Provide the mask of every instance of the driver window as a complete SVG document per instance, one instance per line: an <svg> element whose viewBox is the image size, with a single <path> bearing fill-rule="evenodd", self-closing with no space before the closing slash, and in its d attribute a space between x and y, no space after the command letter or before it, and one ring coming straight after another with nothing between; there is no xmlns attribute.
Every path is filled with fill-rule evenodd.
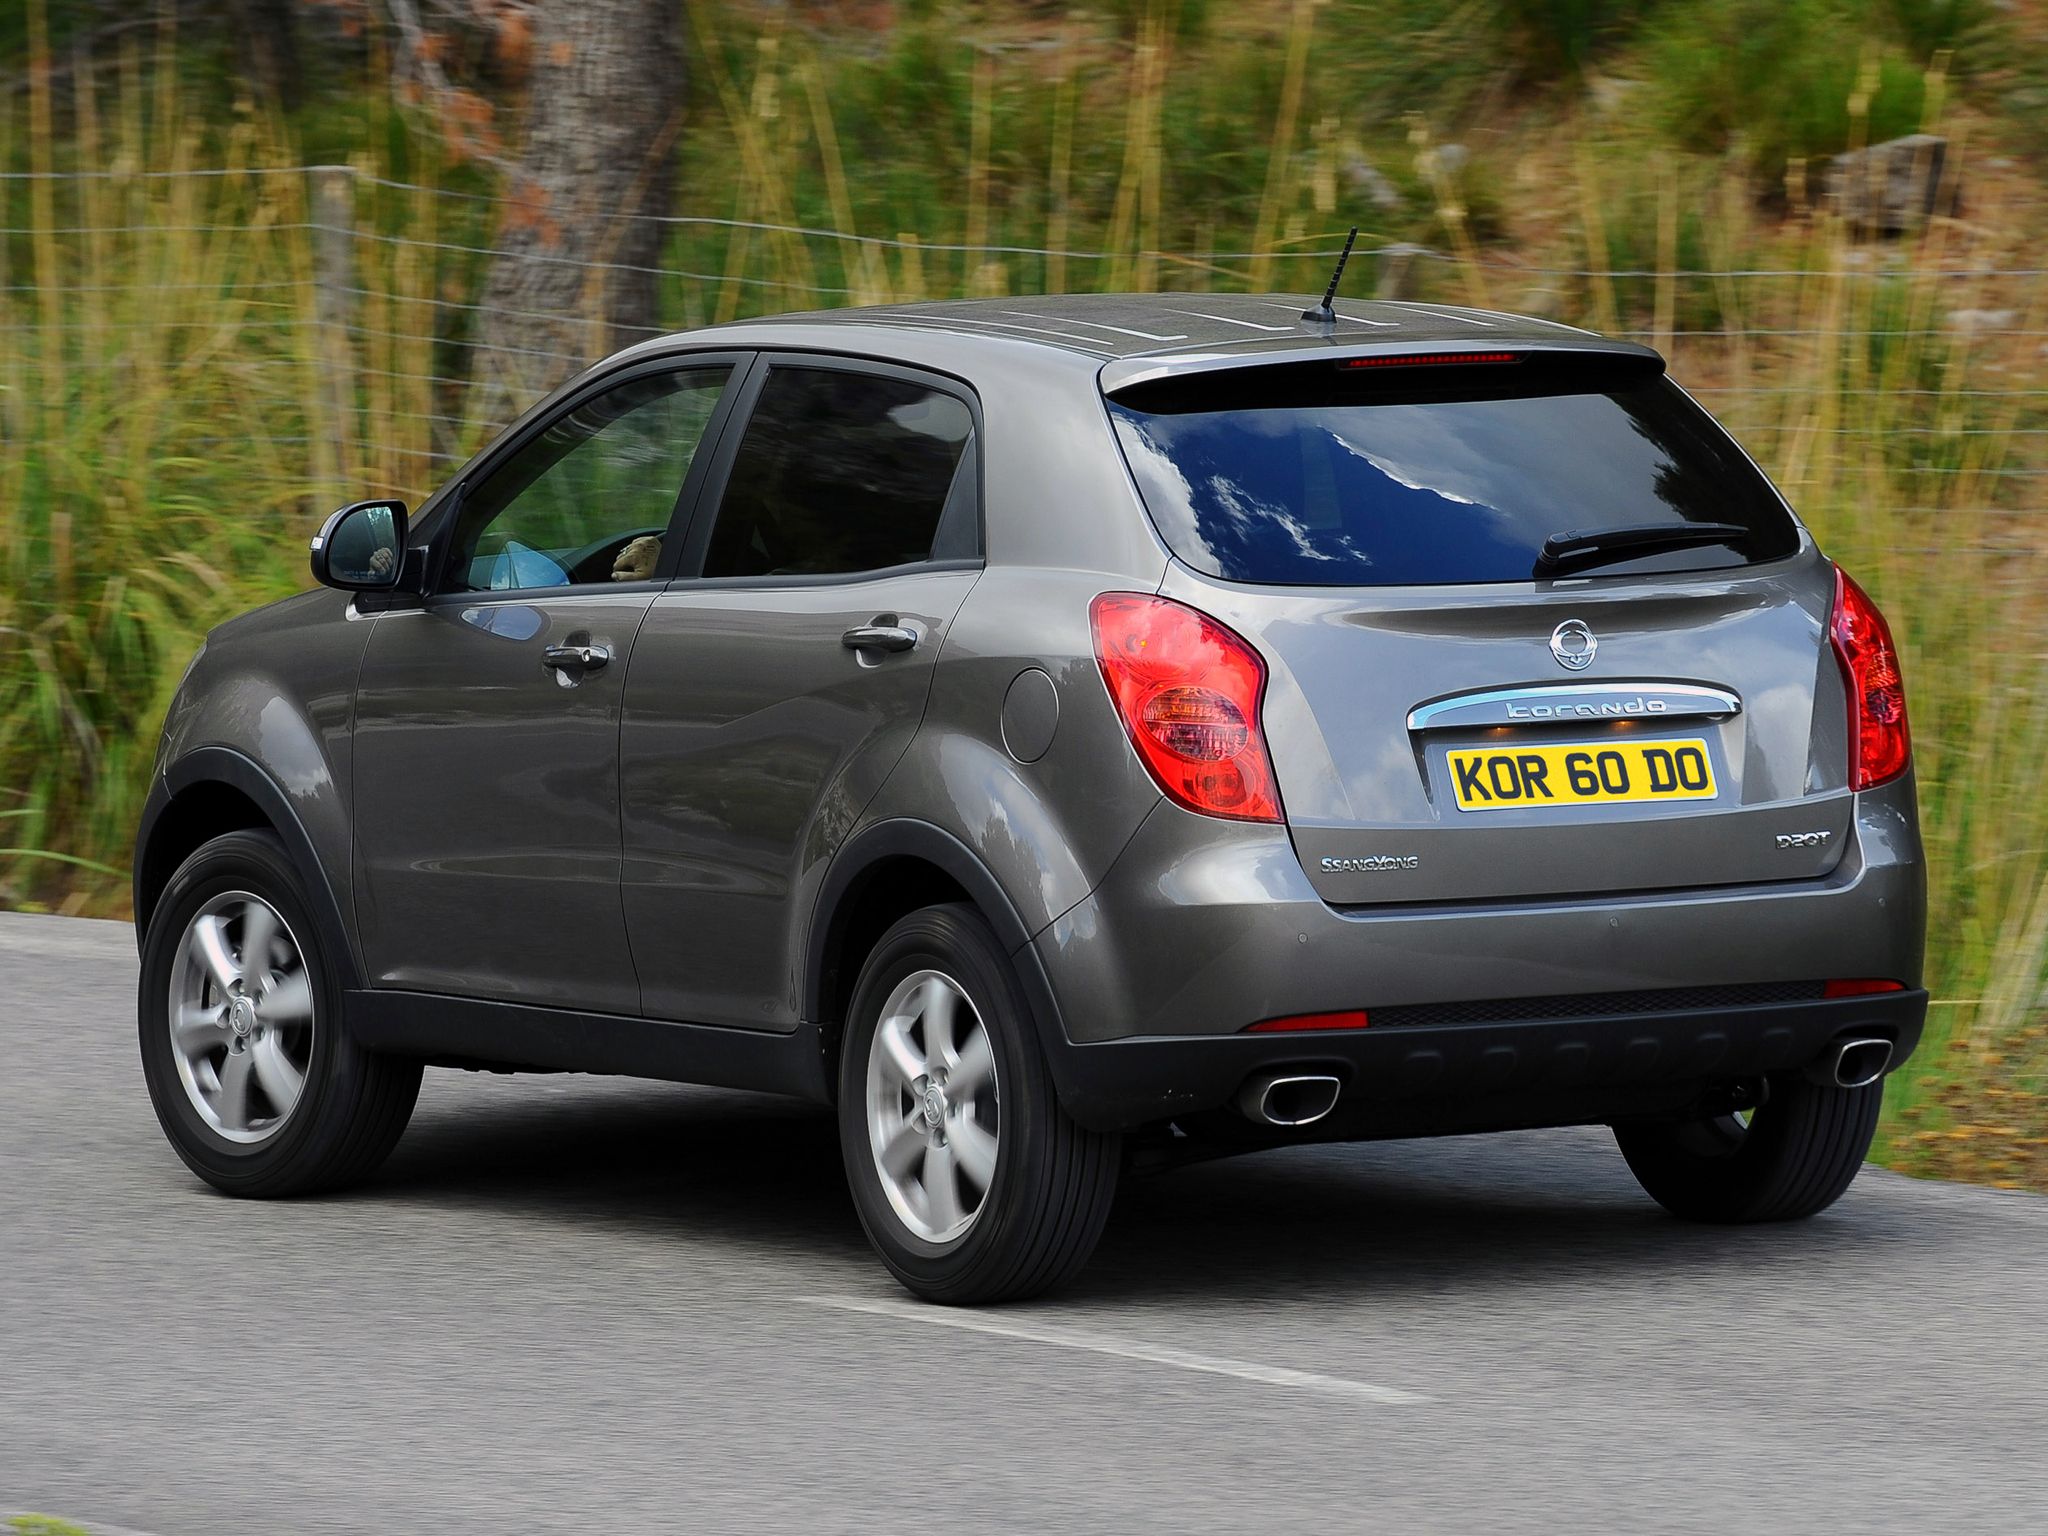
<svg viewBox="0 0 2048 1536"><path fill-rule="evenodd" d="M637 377L589 399L564 413L464 497L442 590L452 592L523 590L651 578L690 464L731 371L722 365Z"/></svg>

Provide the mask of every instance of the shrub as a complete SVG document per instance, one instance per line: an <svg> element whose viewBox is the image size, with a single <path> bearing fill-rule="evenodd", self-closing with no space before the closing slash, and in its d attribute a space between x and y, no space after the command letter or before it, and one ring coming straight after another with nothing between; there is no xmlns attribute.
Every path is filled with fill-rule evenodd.
<svg viewBox="0 0 2048 1536"><path fill-rule="evenodd" d="M1739 148L1758 177L1774 181L1791 159L1837 154L1857 140L1877 142L1917 130L1926 101L1921 70L1882 42L1873 41L1863 11L1835 0L1731 0L1669 11L1656 29L1648 59L1663 126L1679 145L1713 153ZM1852 36L1866 39L1863 50L1843 46Z"/></svg>
<svg viewBox="0 0 2048 1536"><path fill-rule="evenodd" d="M1523 78L1544 80L1578 76L1597 52L1627 36L1652 8L1642 0L1501 0L1502 20L1514 47L1513 68Z"/></svg>
<svg viewBox="0 0 2048 1536"><path fill-rule="evenodd" d="M1927 62L1939 50L1966 50L1981 40L1994 24L1994 9L1989 0L1889 0L1889 9L1894 26L1916 62Z"/></svg>

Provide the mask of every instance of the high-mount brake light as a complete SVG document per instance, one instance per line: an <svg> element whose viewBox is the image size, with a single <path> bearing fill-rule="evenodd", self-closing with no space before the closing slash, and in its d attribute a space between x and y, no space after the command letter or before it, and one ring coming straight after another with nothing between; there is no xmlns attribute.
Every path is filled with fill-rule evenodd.
<svg viewBox="0 0 2048 1536"><path fill-rule="evenodd" d="M1905 696L1898 656L1886 621L1868 595L1838 565L1830 637L1844 676L1848 697L1850 786L1857 792L1873 788L1901 775L1910 764L1911 748Z"/></svg>
<svg viewBox="0 0 2048 1536"><path fill-rule="evenodd" d="M1427 353L1379 355L1340 360L1337 367L1345 370L1396 367L1483 364L1510 364L1522 361L1522 354L1510 352L1468 352L1464 353Z"/></svg>
<svg viewBox="0 0 2048 1536"><path fill-rule="evenodd" d="M1896 980L1871 978L1830 979L1824 984L1823 999L1833 999L1896 992L1904 990L1903 984Z"/></svg>
<svg viewBox="0 0 2048 1536"><path fill-rule="evenodd" d="M1159 596L1107 592L1093 600L1091 618L1098 664L1131 742L1162 790L1180 805L1203 814L1237 820L1275 822L1282 819L1275 780L1259 721L1266 671L1260 655L1236 633L1193 608Z"/></svg>
<svg viewBox="0 0 2048 1536"><path fill-rule="evenodd" d="M1294 1015L1267 1019L1247 1026L1243 1033L1270 1033L1303 1031L1364 1029L1369 1026L1369 1014L1364 1010L1345 1011Z"/></svg>

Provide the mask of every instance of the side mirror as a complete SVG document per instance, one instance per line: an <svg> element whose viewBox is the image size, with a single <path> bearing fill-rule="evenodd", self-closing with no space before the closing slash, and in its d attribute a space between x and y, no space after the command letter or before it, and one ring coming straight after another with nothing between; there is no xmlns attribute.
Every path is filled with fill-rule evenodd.
<svg viewBox="0 0 2048 1536"><path fill-rule="evenodd" d="M330 515L310 544L311 574L320 584L348 591L385 591L397 588L406 567L407 508L401 501L377 500L354 503Z"/></svg>

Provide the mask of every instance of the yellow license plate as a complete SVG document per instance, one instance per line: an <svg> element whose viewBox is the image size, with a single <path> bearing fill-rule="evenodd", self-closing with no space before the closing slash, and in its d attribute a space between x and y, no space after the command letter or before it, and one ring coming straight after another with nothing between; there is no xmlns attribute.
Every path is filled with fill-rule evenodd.
<svg viewBox="0 0 2048 1536"><path fill-rule="evenodd" d="M1447 760L1456 805L1464 811L1508 810L1650 801L1713 799L1717 791L1711 761L1704 739L1494 746L1448 751Z"/></svg>

